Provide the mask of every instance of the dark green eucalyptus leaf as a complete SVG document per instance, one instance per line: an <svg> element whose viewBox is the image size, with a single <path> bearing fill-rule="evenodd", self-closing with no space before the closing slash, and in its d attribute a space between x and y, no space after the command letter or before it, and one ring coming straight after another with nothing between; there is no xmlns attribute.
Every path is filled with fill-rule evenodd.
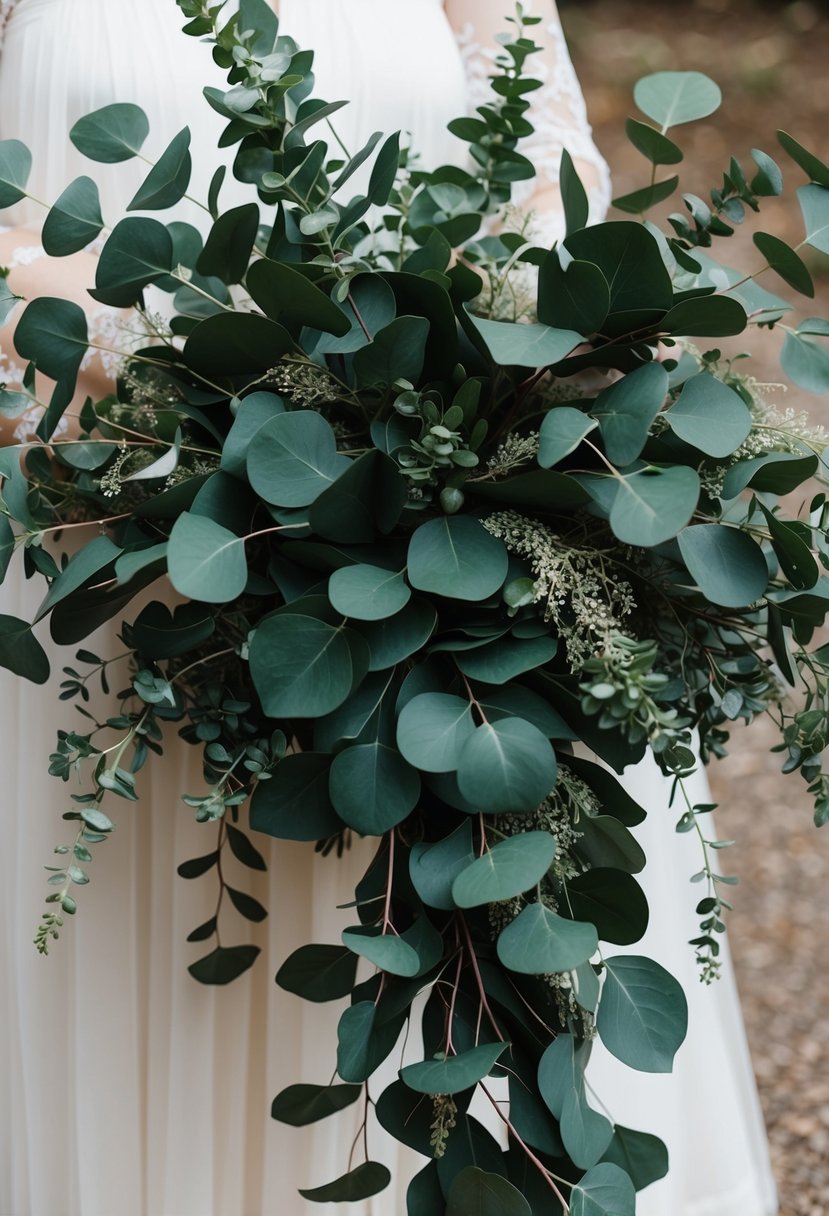
<svg viewBox="0 0 829 1216"><path fill-rule="evenodd" d="M630 214L642 214L647 210L668 198L675 191L679 181L678 176L673 176L625 195L614 198L611 205L617 209Z"/></svg>
<svg viewBox="0 0 829 1216"><path fill-rule="evenodd" d="M709 455L716 457L728 456L738 449L751 431L752 416L741 397L731 388L709 373L701 372L686 381L676 402L670 407L665 416L671 428L681 439Z"/></svg>
<svg viewBox="0 0 829 1216"><path fill-rule="evenodd" d="M400 1079L411 1089L424 1094L453 1094L474 1086L489 1074L509 1044L500 1042L481 1044L457 1055L412 1064L400 1069Z"/></svg>
<svg viewBox="0 0 829 1216"><path fill-rule="evenodd" d="M614 1128L614 1135L602 1159L619 1167L630 1177L636 1190L642 1190L667 1174L669 1166L668 1151L664 1143L655 1135L627 1128L617 1123Z"/></svg>
<svg viewBox="0 0 829 1216"><path fill-rule="evenodd" d="M310 752L301 752L284 757L271 780L257 783L251 800L250 815L250 829L281 839L312 841L327 838L341 829L342 825L330 801L328 790L331 756Z"/></svg>
<svg viewBox="0 0 829 1216"><path fill-rule="evenodd" d="M775 554L788 581L795 589L806 590L814 586L819 577L819 569L808 542L808 530L805 536L801 534L796 524L783 521L758 500L758 505L766 520Z"/></svg>
<svg viewBox="0 0 829 1216"><path fill-rule="evenodd" d="M762 456L738 462L731 466L726 474L722 495L724 499L733 498L748 486L759 491L780 496L793 492L817 470L818 462L816 455L799 455L786 452L770 452Z"/></svg>
<svg viewBox="0 0 829 1216"><path fill-rule="evenodd" d="M582 440L598 425L596 419L576 408L565 406L559 406L547 411L541 423L538 462L543 468L549 468L558 463L578 448Z"/></svg>
<svg viewBox="0 0 829 1216"><path fill-rule="evenodd" d="M609 314L639 312L643 310L667 310L671 306L673 294L671 279L663 261L660 245L652 234L641 224L624 220L592 225L568 236L564 244L573 258L593 263L601 270L610 290ZM608 321L603 327L603 332L625 332L624 325L610 326Z"/></svg>
<svg viewBox="0 0 829 1216"><path fill-rule="evenodd" d="M555 248L544 258L539 269L537 312L539 321L558 330L569 330L572 326L580 333L587 335L600 331L610 308L610 288L601 269L590 262L573 259L566 268L562 267L558 252Z"/></svg>
<svg viewBox="0 0 829 1216"><path fill-rule="evenodd" d="M231 902L236 909L245 919L258 923L267 918L268 912L261 903L247 893L227 885L226 889Z"/></svg>
<svg viewBox="0 0 829 1216"><path fill-rule="evenodd" d="M190 184L192 164L189 148L191 137L190 129L186 126L173 139L152 168L139 189L127 206L127 211L144 210L162 210L172 207L184 197Z"/></svg>
<svg viewBox="0 0 829 1216"><path fill-rule="evenodd" d="M28 303L16 327L14 341L18 354L36 364L39 371L57 381L69 380L73 383L88 347L88 335L86 314L80 306L71 301L48 297L38 297Z"/></svg>
<svg viewBox="0 0 829 1216"><path fill-rule="evenodd" d="M348 995L354 987L356 976L357 956L345 946L310 944L295 950L277 971L276 983L285 990L317 1003L339 999Z"/></svg>
<svg viewBox="0 0 829 1216"><path fill-rule="evenodd" d="M473 735L475 728L469 701L464 698L444 693L423 693L410 700L401 711L397 725L397 744L404 758L415 767L427 772L448 772L457 769L464 745Z"/></svg>
<svg viewBox="0 0 829 1216"><path fill-rule="evenodd" d="M558 508L566 510L583 505L589 501L589 495L574 477L554 471L536 470L491 482L467 483L464 490L488 501L507 504L511 508L540 508L549 509Z"/></svg>
<svg viewBox="0 0 829 1216"><path fill-rule="evenodd" d="M675 466L664 468L650 468L626 475L618 480L616 494L610 511L610 525L616 537L623 542L643 547L652 547L672 538L688 523L697 505L700 491L699 477L694 469L684 466Z"/></svg>
<svg viewBox="0 0 829 1216"><path fill-rule="evenodd" d="M65 256L82 250L99 235L103 227L98 190L94 180L83 176L74 180L62 193L49 211L42 229L42 241L45 252L51 256Z"/></svg>
<svg viewBox="0 0 829 1216"><path fill-rule="evenodd" d="M0 210L9 207L26 197L26 188L32 164L32 157L28 147L18 139L0 140Z"/></svg>
<svg viewBox="0 0 829 1216"><path fill-rule="evenodd" d="M604 959L605 975L597 1019L597 1028L602 1041L611 1053L628 1066L644 1072L662 1073L672 1071L674 1056L686 1036L688 1017L687 1001L680 985L667 971L652 959L631 954Z"/></svg>
<svg viewBox="0 0 829 1216"><path fill-rule="evenodd" d="M263 857L242 831L226 821L225 828L229 845L233 854L242 864L251 869L263 872L267 870L267 865Z"/></svg>
<svg viewBox="0 0 829 1216"><path fill-rule="evenodd" d="M384 208L388 202L394 183L400 160L400 142L399 131L386 138L382 145L372 168L367 194L368 201L372 204Z"/></svg>
<svg viewBox="0 0 829 1216"><path fill-rule="evenodd" d="M379 1193L386 1188L391 1179L391 1174L386 1166L373 1161L366 1161L346 1174L323 1186L310 1189L300 1189L299 1193L303 1198L312 1202L352 1202L366 1199Z"/></svg>
<svg viewBox="0 0 829 1216"><path fill-rule="evenodd" d="M496 685L504 684L521 674L542 667L556 655L558 647L558 639L547 635L524 640L508 637L502 638L491 644L460 652L455 657L456 665L470 678Z"/></svg>
<svg viewBox="0 0 829 1216"><path fill-rule="evenodd" d="M260 952L260 947L253 945L240 945L232 947L218 947L209 954L188 966L188 971L199 983L213 985L223 985L233 981L252 966Z"/></svg>
<svg viewBox="0 0 829 1216"><path fill-rule="evenodd" d="M107 536L101 535L93 538L89 543L75 553L57 577L51 582L48 593L37 611L35 621L42 619L55 605L82 587L91 580L100 581L98 577L122 552Z"/></svg>
<svg viewBox="0 0 829 1216"><path fill-rule="evenodd" d="M457 779L460 792L467 801L484 813L528 812L535 809L549 794L555 785L557 770L555 754L548 740L537 727L521 718L504 718L497 721L482 723L463 744L457 767Z"/></svg>
<svg viewBox="0 0 829 1216"><path fill-rule="evenodd" d="M620 467L625 467L637 459L645 444L651 424L664 403L668 388L668 374L660 363L645 364L608 387L600 393L591 409L591 414L598 420L606 454L613 463Z"/></svg>
<svg viewBox="0 0 829 1216"><path fill-rule="evenodd" d="M722 98L720 89L710 78L699 72L691 71L661 71L639 79L634 88L634 99L639 109L655 122L659 123L663 135L670 127L705 118L719 108Z"/></svg>
<svg viewBox="0 0 829 1216"><path fill-rule="evenodd" d="M583 816L580 821L580 836L575 846L576 854L593 867L607 867L630 873L639 873L645 866L645 855L638 843L622 821L610 814Z"/></svg>
<svg viewBox="0 0 829 1216"><path fill-rule="evenodd" d="M411 1179L406 1192L406 1216L431 1216L445 1208L445 1200L441 1187L436 1161L431 1161ZM431 1109L431 1102L421 1096L418 1100L428 1109ZM378 1120L381 1105L388 1089L381 1095L377 1105ZM426 1144L430 1151L429 1136L427 1135Z"/></svg>
<svg viewBox="0 0 829 1216"><path fill-rule="evenodd" d="M523 974L536 975L573 970L591 958L598 946L598 935L593 924L572 921L559 916L540 903L531 903L500 933L497 945L498 958L507 969Z"/></svg>
<svg viewBox="0 0 829 1216"><path fill-rule="evenodd" d="M370 1044L377 1011L373 1001L359 1001L346 1009L341 1015L338 1026L337 1072L345 1082L365 1082L372 1071Z"/></svg>
<svg viewBox="0 0 829 1216"><path fill-rule="evenodd" d="M272 717L292 716L306 718L319 717L337 708L348 696L360 671L365 643L353 632L298 613L281 613L267 618L259 624L252 637L249 653L251 676L265 712Z"/></svg>
<svg viewBox="0 0 829 1216"><path fill-rule="evenodd" d="M475 1166L468 1166L454 1177L449 1193L445 1216L532 1216L530 1205L518 1189L499 1174L487 1172Z"/></svg>
<svg viewBox="0 0 829 1216"><path fill-rule="evenodd" d="M418 803L421 787L419 775L402 757L396 749L378 741L345 748L335 756L330 770L329 791L332 803L343 821L362 835L381 835L405 819Z"/></svg>
<svg viewBox="0 0 829 1216"><path fill-rule="evenodd" d="M229 210L220 215L213 225L197 262L197 269L202 275L213 276L228 284L234 284L242 281L247 271L260 221L259 206L254 203L247 203Z"/></svg>
<svg viewBox="0 0 829 1216"><path fill-rule="evenodd" d="M693 336L720 337L743 333L748 325L746 309L738 299L723 295L707 295L678 301L660 321L658 327L662 333L686 337Z"/></svg>
<svg viewBox="0 0 829 1216"><path fill-rule="evenodd" d="M131 159L138 154L150 130L146 114L139 106L129 103L115 103L96 110L78 120L70 130L69 137L74 146L86 157L99 163L117 163Z"/></svg>
<svg viewBox="0 0 829 1216"><path fill-rule="evenodd" d="M345 312L333 302L329 296L298 270L288 265L263 258L254 261L247 273L246 286L253 299L268 317L280 322L293 332L297 332L304 326L342 337L350 332L351 324Z"/></svg>
<svg viewBox="0 0 829 1216"><path fill-rule="evenodd" d="M571 1216L635 1216L636 1201L634 1188L630 1178L619 1166L611 1163L602 1163L594 1166L586 1172L571 1192L570 1203Z"/></svg>
<svg viewBox="0 0 829 1216"><path fill-rule="evenodd" d="M256 444L248 450L247 465L248 477L253 488L264 501L283 507L301 507L309 505L353 464L349 458L338 453L334 432L324 418L314 411L302 410L276 414L258 430Z"/></svg>
<svg viewBox="0 0 829 1216"><path fill-rule="evenodd" d="M272 393L266 392L255 392L245 397L240 403L230 430L224 440L221 458L221 468L236 477L245 478L247 474L247 456L252 441L263 425L276 415L286 412L282 398Z"/></svg>
<svg viewBox="0 0 829 1216"><path fill-rule="evenodd" d="M492 536L478 521L470 516L444 516L421 525L411 536L408 553L408 576L411 586L416 589L459 600L478 601L485 599L499 590L506 578L508 567L507 551L501 541Z"/></svg>
<svg viewBox="0 0 829 1216"><path fill-rule="evenodd" d="M753 242L766 259L770 267L791 287L810 298L814 298L815 290L811 275L799 255L785 242L779 238L767 233L758 232L753 234Z"/></svg>
<svg viewBox="0 0 829 1216"><path fill-rule="evenodd" d="M710 602L728 607L745 607L762 598L769 581L769 571L761 548L750 536L734 527L721 524L700 524L682 529L677 538L682 557L692 577Z"/></svg>
<svg viewBox="0 0 829 1216"><path fill-rule="evenodd" d="M547 831L529 831L506 838L489 849L458 874L452 885L451 893L454 904L462 908L470 908L512 899L533 887L547 874L556 853L556 838Z"/></svg>
<svg viewBox="0 0 829 1216"><path fill-rule="evenodd" d="M452 833L432 844L417 844L412 847L409 857L409 874L416 892L427 906L441 910L451 910L456 906L452 894L452 885L455 879L475 858L472 846L472 833L471 824L468 820L461 823Z"/></svg>
<svg viewBox="0 0 829 1216"><path fill-rule="evenodd" d="M620 870L598 867L567 881L567 899L561 903L562 914L575 920L590 922L596 927L600 939L621 945L628 945L640 940L647 928L649 917L648 903L642 889L632 876Z"/></svg>
<svg viewBox="0 0 829 1216"><path fill-rule="evenodd" d="M117 223L101 251L96 270L96 288L92 294L99 302L118 308L128 308L138 301L146 287L172 271L173 246L172 239L166 227L157 220L143 217L127 217Z"/></svg>
<svg viewBox="0 0 829 1216"><path fill-rule="evenodd" d="M391 532L398 522L407 501L406 485L395 462L380 451L371 449L355 459L339 456L337 460L346 462L341 475L315 498L309 513L310 524L314 531L327 539L347 544L367 543L373 541L378 531L384 534Z"/></svg>
<svg viewBox="0 0 829 1216"><path fill-rule="evenodd" d="M374 387L389 386L401 378L416 384L421 374L429 331L428 319L420 316L399 316L378 332L372 342L360 348L354 356L354 372L359 385L363 387Z"/></svg>
<svg viewBox="0 0 829 1216"><path fill-rule="evenodd" d="M275 1120L295 1127L306 1126L338 1112L357 1101L362 1093L362 1086L353 1084L333 1085L326 1086L306 1084L294 1084L283 1090L274 1098L271 1109L271 1115Z"/></svg>
<svg viewBox="0 0 829 1216"><path fill-rule="evenodd" d="M562 151L559 170L559 185L565 217L567 235L585 227L589 217L589 204L587 194L575 168L572 158L565 147Z"/></svg>
<svg viewBox="0 0 829 1216"><path fill-rule="evenodd" d="M50 672L49 660L42 646L33 635L29 623L3 613L0 617L0 666L37 684L43 684L48 680Z"/></svg>
<svg viewBox="0 0 829 1216"><path fill-rule="evenodd" d="M670 165L680 163L683 159L682 150L672 141L652 127L634 119L627 119L625 126L626 134L631 143L654 165Z"/></svg>
<svg viewBox="0 0 829 1216"><path fill-rule="evenodd" d="M384 671L419 651L433 634L437 621L436 610L426 599L415 597L398 613L382 621L374 622L355 622L355 628L367 643L370 652L369 671Z"/></svg>
<svg viewBox="0 0 829 1216"><path fill-rule="evenodd" d="M806 173L811 181L825 188L829 188L829 167L816 156L805 148L789 134L783 131L777 131L778 140L783 148Z"/></svg>

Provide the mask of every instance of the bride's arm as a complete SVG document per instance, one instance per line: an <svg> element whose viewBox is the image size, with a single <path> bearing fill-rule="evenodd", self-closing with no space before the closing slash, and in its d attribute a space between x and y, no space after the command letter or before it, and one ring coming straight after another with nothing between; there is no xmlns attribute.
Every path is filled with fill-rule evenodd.
<svg viewBox="0 0 829 1216"><path fill-rule="evenodd" d="M542 87L528 96L532 104L529 116L536 132L521 144L520 151L536 165L536 181L517 184L512 199L523 209L536 212L539 235L554 238L563 234L563 213L558 183L561 152L567 148L589 196L591 222L601 221L610 202L610 182L608 168L593 140L581 89L570 59L554 0L540 0L524 7L543 21L527 28L526 33L542 50L527 61L528 75L543 81ZM488 100L488 77L492 72L492 61L500 49L495 37L506 29L504 13L510 7L501 0L446 0L447 17L456 33L467 71L471 108Z"/></svg>

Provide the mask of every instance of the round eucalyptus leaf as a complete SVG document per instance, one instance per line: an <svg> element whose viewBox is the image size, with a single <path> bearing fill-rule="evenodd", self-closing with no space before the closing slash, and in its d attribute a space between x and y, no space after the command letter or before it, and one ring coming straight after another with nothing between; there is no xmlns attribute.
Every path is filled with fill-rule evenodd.
<svg viewBox="0 0 829 1216"><path fill-rule="evenodd" d="M355 673L355 663L348 631L302 614L280 613L263 619L253 634L249 651L251 677L266 714L275 718L284 717L316 718L331 712L343 702L352 690Z"/></svg>
<svg viewBox="0 0 829 1216"><path fill-rule="evenodd" d="M580 821L581 835L575 845L576 853L592 867L607 867L629 873L639 873L645 866L645 854L636 840L623 822L608 813L596 816L584 816ZM641 822L641 817L634 822Z"/></svg>
<svg viewBox="0 0 829 1216"><path fill-rule="evenodd" d="M411 592L404 580L402 572L396 572L366 564L342 567L333 573L329 579L328 592L333 607L344 616L369 621L383 620L400 611L410 600Z"/></svg>
<svg viewBox="0 0 829 1216"><path fill-rule="evenodd" d="M731 388L709 373L701 372L685 382L678 398L665 415L670 427L678 437L712 457L726 457L738 449L751 431L752 417L741 397Z"/></svg>
<svg viewBox="0 0 829 1216"><path fill-rule="evenodd" d="M367 930L360 926L342 932L343 943L356 954L363 957L382 970L396 976L411 977L417 975L421 966L420 959L415 949L400 937L390 934L380 934L373 930Z"/></svg>
<svg viewBox="0 0 829 1216"><path fill-rule="evenodd" d="M324 1002L345 997L351 992L355 984L357 961L356 956L344 946L335 945L310 944L299 948L289 956L276 973L276 983L285 990L312 1002Z"/></svg>
<svg viewBox="0 0 829 1216"><path fill-rule="evenodd" d="M611 1053L628 1066L644 1072L662 1073L672 1071L674 1057L686 1035L688 1019L687 1001L680 985L666 970L653 960L642 956L624 955L605 959L605 976L597 1018L597 1028L603 1043Z"/></svg>
<svg viewBox="0 0 829 1216"><path fill-rule="evenodd" d="M583 341L585 336L571 329L559 329L540 323L517 323L491 320L477 317L469 311L469 318L493 361L500 366L516 366L534 369L559 363Z"/></svg>
<svg viewBox="0 0 829 1216"><path fill-rule="evenodd" d="M748 324L746 309L739 300L726 295L706 295L681 300L668 311L659 323L659 329L666 334L675 334L682 337L697 336L732 336L744 332Z"/></svg>
<svg viewBox="0 0 829 1216"><path fill-rule="evenodd" d="M547 874L556 852L556 838L547 831L528 831L505 839L476 859L454 879L451 898L458 907L469 908L511 899L534 887Z"/></svg>
<svg viewBox="0 0 829 1216"><path fill-rule="evenodd" d="M49 679L50 665L45 651L32 633L30 624L13 616L2 614L0 618L0 666L37 684L43 684Z"/></svg>
<svg viewBox="0 0 829 1216"><path fill-rule="evenodd" d="M660 363L652 362L643 365L614 383L600 393L591 409L591 414L598 420L606 454L613 463L621 467L629 465L639 457L649 433L651 424L664 403L668 388L668 374Z"/></svg>
<svg viewBox="0 0 829 1216"><path fill-rule="evenodd" d="M447 693L422 693L410 700L401 711L397 725L397 744L404 759L421 771L438 773L454 771L459 765L462 748L475 731L470 704L466 699Z"/></svg>
<svg viewBox="0 0 829 1216"><path fill-rule="evenodd" d="M796 192L802 213L805 230L805 242L823 253L829 253L829 190L819 185L809 185L798 188Z"/></svg>
<svg viewBox="0 0 829 1216"><path fill-rule="evenodd" d="M155 219L131 216L117 223L101 251L96 271L95 299L117 308L127 308L135 304L146 287L170 272L172 268L173 248L172 238L166 227Z"/></svg>
<svg viewBox="0 0 829 1216"><path fill-rule="evenodd" d="M250 816L251 829L280 839L310 841L325 839L341 829L342 824L331 803L328 790L331 759L329 755L310 752L288 754L279 764L277 771L270 780L257 782L251 801Z"/></svg>
<svg viewBox="0 0 829 1216"><path fill-rule="evenodd" d="M45 252L51 256L65 256L82 250L98 236L103 226L97 185L91 178L83 176L74 180L60 195L50 210L43 224L42 241Z"/></svg>
<svg viewBox="0 0 829 1216"><path fill-rule="evenodd" d="M187 970L198 982L210 985L222 985L232 982L252 966L260 952L260 947L253 945L239 945L232 947L217 947L209 954L189 965Z"/></svg>
<svg viewBox="0 0 829 1216"><path fill-rule="evenodd" d="M688 523L697 505L700 491L699 476L694 469L683 465L664 468L642 470L619 478L610 514L610 523L615 536L625 543L643 547L652 547L672 538Z"/></svg>
<svg viewBox="0 0 829 1216"><path fill-rule="evenodd" d="M190 146L191 134L189 128L185 127L173 139L148 174L141 186L127 206L127 211L144 210L162 210L172 207L184 197L189 186L192 168Z"/></svg>
<svg viewBox="0 0 829 1216"><path fill-rule="evenodd" d="M372 1161L367 1161L333 1181L322 1186L309 1189L299 1189L299 1193L303 1198L313 1202L352 1202L362 1200L378 1194L387 1187L392 1175L385 1165Z"/></svg>
<svg viewBox="0 0 829 1216"><path fill-rule="evenodd" d="M561 903L562 913L579 921L592 923L596 927L599 939L621 945L628 945L640 940L647 928L649 916L648 904L643 890L632 876L622 871L599 867L578 875L567 882L567 899Z"/></svg>
<svg viewBox="0 0 829 1216"><path fill-rule="evenodd" d="M535 975L573 970L591 958L598 946L598 935L593 924L572 921L559 916L540 903L532 903L525 907L519 914L500 934L497 944L498 958L505 967L517 973Z"/></svg>
<svg viewBox="0 0 829 1216"><path fill-rule="evenodd" d="M207 517L184 512L173 525L168 543L167 560L170 580L175 590L191 599L207 603L226 603L237 598L244 589L248 578L248 570L243 539Z"/></svg>
<svg viewBox="0 0 829 1216"><path fill-rule="evenodd" d="M699 72L691 71L662 71L641 78L634 87L634 100L639 109L654 121L660 124L663 134L671 127L707 117L719 108L722 98L720 89L710 78Z"/></svg>
<svg viewBox="0 0 829 1216"><path fill-rule="evenodd" d="M247 474L247 457L252 441L264 424L277 414L285 412L284 403L280 397L268 392L255 392L245 397L240 404L231 427L225 438L221 458L221 469L243 480Z"/></svg>
<svg viewBox="0 0 829 1216"><path fill-rule="evenodd" d="M294 1127L306 1126L336 1113L354 1103L362 1095L362 1086L354 1084L331 1085L327 1086L308 1084L294 1084L284 1089L274 1098L271 1108L271 1117L278 1121Z"/></svg>
<svg viewBox="0 0 829 1216"><path fill-rule="evenodd" d="M538 728L521 718L505 718L478 726L462 745L457 770L458 786L463 797L481 811L487 813L525 812L533 810L547 797L555 785L557 770L555 755L549 741Z"/></svg>
<svg viewBox="0 0 829 1216"><path fill-rule="evenodd" d="M539 271L537 311L539 320L558 329L568 329L573 326L586 335L593 334L601 329L610 308L610 288L601 268L589 261L574 259L563 269L557 249L553 249L542 261Z"/></svg>
<svg viewBox="0 0 829 1216"><path fill-rule="evenodd" d="M330 297L295 267L265 258L255 259L244 280L253 299L267 316L297 333L305 325L341 337L350 331L350 322L343 310L334 303Z"/></svg>
<svg viewBox="0 0 829 1216"><path fill-rule="evenodd" d="M651 126L633 119L627 119L625 127L627 136L631 143L654 165L670 165L680 163L683 159L682 150L672 141Z"/></svg>
<svg viewBox="0 0 829 1216"><path fill-rule="evenodd" d="M583 1170L596 1164L606 1150L612 1138L613 1126L607 1118L590 1106L583 1085L570 1088L565 1096L560 1121L560 1132L565 1149L575 1164Z"/></svg>
<svg viewBox="0 0 829 1216"><path fill-rule="evenodd" d="M369 670L373 672L386 670L419 651L433 634L437 623L437 614L434 607L425 599L416 596L398 613L381 621L356 623L355 628L366 641L370 653Z"/></svg>
<svg viewBox="0 0 829 1216"><path fill-rule="evenodd" d="M533 724L549 739L575 739L576 735L556 710L545 698L519 684L506 684L498 686L477 687L475 694L487 719L497 720L503 717L519 717Z"/></svg>
<svg viewBox="0 0 829 1216"><path fill-rule="evenodd" d="M559 406L551 409L546 413L541 424L538 463L544 468L549 468L558 463L577 448L585 436L598 425L596 419L578 409L567 406Z"/></svg>
<svg viewBox="0 0 829 1216"><path fill-rule="evenodd" d="M282 326L256 313L222 312L207 317L196 325L187 339L184 350L184 360L194 371L208 378L242 375L249 379L254 371L264 372L292 348L293 344L290 333Z"/></svg>
<svg viewBox="0 0 829 1216"><path fill-rule="evenodd" d="M0 210L9 207L26 197L26 187L32 164L32 157L28 147L18 139L0 140Z"/></svg>
<svg viewBox="0 0 829 1216"><path fill-rule="evenodd" d="M402 821L416 806L420 795L421 783L417 771L408 764L396 749L377 742L349 746L335 756L330 770L329 791L332 803L343 821L362 835L381 835Z"/></svg>
<svg viewBox="0 0 829 1216"><path fill-rule="evenodd" d="M409 1088L424 1094L454 1094L474 1086L488 1075L509 1044L500 1042L481 1044L457 1055L412 1064L400 1069L400 1078Z"/></svg>
<svg viewBox="0 0 829 1216"><path fill-rule="evenodd" d="M71 301L48 297L37 297L28 303L16 327L14 341L17 350L21 357L36 363L39 370L53 379L75 378L88 347L88 334L86 314L80 306Z"/></svg>
<svg viewBox="0 0 829 1216"><path fill-rule="evenodd" d="M769 571L762 549L750 536L736 528L720 524L699 524L682 529L677 538L682 557L692 577L710 602L727 607L745 607L760 599L766 590L769 580Z"/></svg>
<svg viewBox="0 0 829 1216"><path fill-rule="evenodd" d="M654 1135L625 1127L616 1123L613 1138L603 1156L603 1161L617 1165L621 1169L630 1177L636 1190L640 1191L667 1174L669 1166L668 1151L663 1141Z"/></svg>
<svg viewBox="0 0 829 1216"><path fill-rule="evenodd" d="M415 890L422 901L430 907L442 910L451 910L456 906L452 893L452 885L455 879L475 858L472 845L472 830L470 820L465 820L453 832L432 844L421 843L413 845L409 857L409 874Z"/></svg>
<svg viewBox="0 0 829 1216"><path fill-rule="evenodd" d="M558 639L547 634L539 637L522 640L508 637L502 638L492 644L460 652L455 657L458 668L471 678L495 685L505 684L518 675L541 668L557 654Z"/></svg>
<svg viewBox="0 0 829 1216"><path fill-rule="evenodd" d="M829 391L829 349L808 335L799 333L787 332L780 358L781 367L787 376L800 387L811 393L823 394Z"/></svg>
<svg viewBox="0 0 829 1216"><path fill-rule="evenodd" d="M335 435L329 424L316 412L305 410L281 413L274 416L258 430L255 444L248 450L247 469L251 486L264 501L283 507L307 507L351 465L351 461L337 452Z"/></svg>
<svg viewBox="0 0 829 1216"><path fill-rule="evenodd" d="M445 1216L531 1216L531 1208L525 1197L507 1179L496 1173L488 1172L471 1164L453 1178L449 1193Z"/></svg>
<svg viewBox="0 0 829 1216"><path fill-rule="evenodd" d="M443 516L422 524L411 536L408 553L408 578L413 588L447 597L468 601L482 601L499 590L505 581L508 569L508 555L503 543L491 535L473 516Z"/></svg>
<svg viewBox="0 0 829 1216"><path fill-rule="evenodd" d="M70 130L69 137L74 146L86 157L99 163L116 163L132 159L139 152L149 133L150 127L145 113L139 106L129 103L115 103L99 109L79 119Z"/></svg>
<svg viewBox="0 0 829 1216"><path fill-rule="evenodd" d="M635 1216L636 1199L633 1184L630 1178L619 1166L612 1163L599 1163L588 1170L573 1188L570 1199L570 1216Z"/></svg>

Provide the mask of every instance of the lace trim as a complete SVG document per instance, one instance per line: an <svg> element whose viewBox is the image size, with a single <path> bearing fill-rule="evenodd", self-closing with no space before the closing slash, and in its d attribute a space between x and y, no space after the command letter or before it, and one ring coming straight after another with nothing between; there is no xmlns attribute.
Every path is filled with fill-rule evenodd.
<svg viewBox="0 0 829 1216"><path fill-rule="evenodd" d="M584 98L569 55L563 31L558 21L554 20L545 26L555 63L531 61L531 70L543 86L532 94L529 117L535 128L533 135L522 142L521 151L536 165L536 179L514 184L512 198L517 206L525 208L540 184L554 186L558 185L561 153L565 148L574 159L595 169L598 181L587 186L591 222L600 222L607 212L612 194L609 167L593 141ZM489 78L493 71L497 48L484 47L477 39L474 23L468 22L455 34L466 73L470 110L489 100ZM563 235L563 216L559 211L551 210L535 216L535 226L540 235L554 239Z"/></svg>

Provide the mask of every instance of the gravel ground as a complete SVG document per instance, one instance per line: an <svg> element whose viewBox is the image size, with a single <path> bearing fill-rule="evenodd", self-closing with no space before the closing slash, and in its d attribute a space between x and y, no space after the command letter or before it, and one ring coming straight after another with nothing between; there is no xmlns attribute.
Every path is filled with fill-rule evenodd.
<svg viewBox="0 0 829 1216"><path fill-rule="evenodd" d="M732 755L712 771L721 835L739 842L724 855L739 878L730 930L744 1010L781 1198L781 1216L825 1216L829 1211L829 1041L823 1022L829 1007L829 957L825 910L829 879L829 826L819 833L812 824L812 809L801 777L781 775L778 758L767 751L775 741L773 724L762 722L735 737ZM720 116L676 131L692 169L680 186L703 196L718 181L732 151L749 164L750 147L758 146L775 156L774 131L780 126L829 159L829 90L826 86L826 65L829 60L829 8L808 3L758 4L740 0L697 0L680 8L637 0L585 0L563 7L562 15L598 142L611 166L617 194L644 184L643 161L623 137L624 118L635 113L630 91L636 79L650 71L681 68L706 71L722 86L725 100ZM760 226L796 243L801 235L798 211L792 200L764 209ZM809 258L817 287L817 302L804 301L806 313L829 315L829 257ZM757 266L749 236L740 233L726 250L721 243L716 253L734 265ZM829 401L789 392L786 403L807 406L817 421L829 426ZM780 379L779 370L760 351L764 378ZM795 169L788 176L792 186L803 183ZM768 281L768 288L786 295L779 282ZM664 210L680 209L675 198ZM775 342L764 330L762 344Z"/></svg>

